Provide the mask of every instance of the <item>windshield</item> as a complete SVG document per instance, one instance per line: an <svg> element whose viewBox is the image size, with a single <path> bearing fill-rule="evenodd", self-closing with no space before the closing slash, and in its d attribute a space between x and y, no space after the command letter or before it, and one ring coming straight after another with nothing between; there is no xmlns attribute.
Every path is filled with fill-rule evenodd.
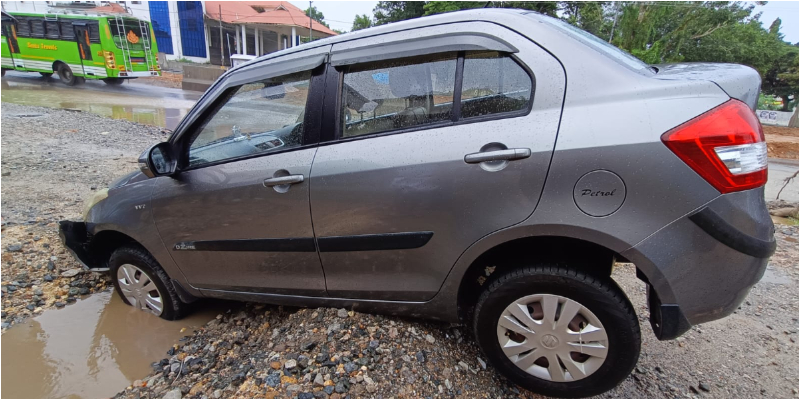
<svg viewBox="0 0 800 400"><path fill-rule="evenodd" d="M123 26L119 28L116 20L109 20L109 26L114 43L118 48L123 49L127 48L131 50L140 51L144 50L142 32L139 20L124 19Z"/></svg>
<svg viewBox="0 0 800 400"><path fill-rule="evenodd" d="M601 53L628 67L638 71L650 70L648 65L632 55L605 41L560 19L549 17L536 13L527 13L527 15L535 15L538 19L551 25L570 36L591 47Z"/></svg>

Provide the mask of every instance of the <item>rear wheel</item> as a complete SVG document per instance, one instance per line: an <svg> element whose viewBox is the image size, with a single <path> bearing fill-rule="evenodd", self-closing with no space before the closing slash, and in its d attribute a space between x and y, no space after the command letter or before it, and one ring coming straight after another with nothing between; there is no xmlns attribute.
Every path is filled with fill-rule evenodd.
<svg viewBox="0 0 800 400"><path fill-rule="evenodd" d="M127 246L117 249L112 255L109 262L110 271L114 281L116 290L125 303L145 312L153 314L167 320L175 320L181 318L187 306L179 300L174 287L166 274L155 259L146 251L140 247Z"/></svg>
<svg viewBox="0 0 800 400"><path fill-rule="evenodd" d="M54 73L48 72L39 72L40 75L45 78L50 78L53 74Z"/></svg>
<svg viewBox="0 0 800 400"><path fill-rule="evenodd" d="M543 395L557 397L583 397L597 395L613 388L628 376L638 360L640 348L640 333L638 321L630 302L611 279L595 277L576 270L545 265L517 270L499 278L483 293L477 304L474 319L474 330L478 343L493 365L520 386Z"/></svg>
<svg viewBox="0 0 800 400"><path fill-rule="evenodd" d="M58 70L58 74L61 81L68 86L72 86L86 82L84 78L75 76L73 72L70 67L65 64L59 64Z"/></svg>
<svg viewBox="0 0 800 400"><path fill-rule="evenodd" d="M107 78L103 79L103 82L109 85L115 86L117 85L121 85L124 81L124 79L118 78Z"/></svg>

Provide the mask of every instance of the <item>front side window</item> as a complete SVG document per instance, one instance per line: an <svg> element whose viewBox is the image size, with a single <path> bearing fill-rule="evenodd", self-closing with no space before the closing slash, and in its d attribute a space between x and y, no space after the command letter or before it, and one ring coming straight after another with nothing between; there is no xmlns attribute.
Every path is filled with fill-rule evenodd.
<svg viewBox="0 0 800 400"><path fill-rule="evenodd" d="M257 154L284 150L302 145L304 111L306 106L310 84L311 71L297 73L250 83L234 88L212 116L205 121L189 148L189 167L194 167L223 160Z"/></svg>
<svg viewBox="0 0 800 400"><path fill-rule="evenodd" d="M343 91L343 122L342 137L350 137L413 127L418 125L449 121L451 117L457 59L456 53L377 62L352 67L344 74Z"/></svg>
<svg viewBox="0 0 800 400"><path fill-rule="evenodd" d="M461 97L461 117L465 118L523 110L527 108L530 100L532 89L532 80L525 70L511 58L498 52L468 52L464 58L463 83Z"/></svg>

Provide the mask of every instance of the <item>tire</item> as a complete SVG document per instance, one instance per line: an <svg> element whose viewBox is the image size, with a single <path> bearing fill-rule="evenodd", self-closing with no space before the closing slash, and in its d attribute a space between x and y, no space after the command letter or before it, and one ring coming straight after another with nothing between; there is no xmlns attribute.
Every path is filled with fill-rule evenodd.
<svg viewBox="0 0 800 400"><path fill-rule="evenodd" d="M171 281L159 264L147 251L138 246L124 246L114 251L110 258L109 265L111 275L117 293L123 300L127 304L152 313L166 320L176 320L182 318L189 306L181 302ZM142 283L146 290L149 280L154 285L161 302L161 312L157 314L149 304L142 307L143 303L136 300L137 296L129 290L127 295L123 287L130 289L136 286L137 281ZM129 273L136 269L141 273L137 276L133 274L125 274L126 269ZM125 285L122 281L130 279L132 286ZM153 290L145 292L141 291L141 295L151 295Z"/></svg>
<svg viewBox="0 0 800 400"><path fill-rule="evenodd" d="M0 77L4 77L5 73L6 73L6 69L1 69L0 72Z"/></svg>
<svg viewBox="0 0 800 400"><path fill-rule="evenodd" d="M587 397L605 392L615 387L628 376L638 361L641 341L639 324L632 305L619 287L609 278L600 278L572 269L547 264L516 270L498 278L484 292L478 300L473 319L474 332L479 345L492 364L515 383L531 391L551 397ZM531 316L527 323L536 327L524 336L499 325L500 318L507 327L512 320L521 322L527 313ZM561 321L561 313L580 309L573 319ZM518 314L522 308L512 308L512 304L526 304L526 314ZM569 357L576 380L566 367L565 357ZM552 325L547 324L546 310L552 310ZM550 358L559 363L557 369L549 369ZM519 343L528 351L508 350ZM506 350L513 355L505 356L501 340L506 341ZM597 323L606 334L593 330ZM557 329L560 323L570 323L563 329ZM579 331L582 342L575 341ZM511 315L512 310L523 318ZM579 353L577 349L595 356ZM546 326L556 326L552 331Z"/></svg>
<svg viewBox="0 0 800 400"><path fill-rule="evenodd" d="M45 78L50 78L53 74L54 73L40 72L39 73L40 75Z"/></svg>
<svg viewBox="0 0 800 400"><path fill-rule="evenodd" d="M77 83L80 83L78 77L75 76L72 71L67 65L62 63L58 67L58 74L61 81L68 86L73 86Z"/></svg>
<svg viewBox="0 0 800 400"><path fill-rule="evenodd" d="M114 86L121 85L124 81L124 79L118 78L106 78L101 80L108 85Z"/></svg>

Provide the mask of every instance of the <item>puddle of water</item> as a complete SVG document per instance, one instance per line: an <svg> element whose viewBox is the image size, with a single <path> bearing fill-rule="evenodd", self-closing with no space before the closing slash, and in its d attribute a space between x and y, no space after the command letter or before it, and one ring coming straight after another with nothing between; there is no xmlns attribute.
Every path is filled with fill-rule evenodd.
<svg viewBox="0 0 800 400"><path fill-rule="evenodd" d="M2 90L2 101L25 105L75 109L100 115L108 118L121 119L173 129L188 112L200 95L189 93L184 94L180 91L141 85L130 84L119 87L103 87L99 82L88 82L80 87L66 87L53 80L15 76L10 79L4 78Z"/></svg>
<svg viewBox="0 0 800 400"><path fill-rule="evenodd" d="M763 275L760 282L784 285L791 284L792 280L788 277L775 270L772 265L768 265L768 266Z"/></svg>
<svg viewBox="0 0 800 400"><path fill-rule="evenodd" d="M3 398L108 398L128 386L135 380L143 378L151 372L151 363L166 357L166 351L182 337L190 335L194 329L203 325L225 310L225 303L211 303L179 321L166 321L128 306L113 292L105 292L90 296L64 309L46 311L39 316L7 330L2 336L2 387L0 394Z"/></svg>

